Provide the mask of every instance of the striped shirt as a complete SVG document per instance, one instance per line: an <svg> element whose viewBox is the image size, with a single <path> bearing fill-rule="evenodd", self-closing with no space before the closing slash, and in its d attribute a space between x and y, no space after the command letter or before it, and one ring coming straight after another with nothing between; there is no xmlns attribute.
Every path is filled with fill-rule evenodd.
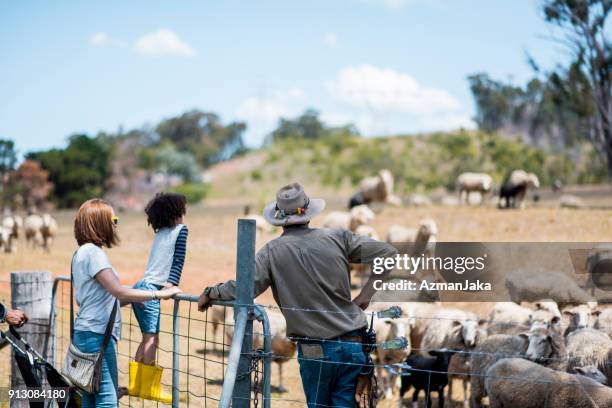
<svg viewBox="0 0 612 408"><path fill-rule="evenodd" d="M181 223L173 227L163 228L156 232L145 272L144 280L151 283L159 285L163 285L167 282L177 285L179 284L186 254L186 245L188 233L187 227Z"/></svg>

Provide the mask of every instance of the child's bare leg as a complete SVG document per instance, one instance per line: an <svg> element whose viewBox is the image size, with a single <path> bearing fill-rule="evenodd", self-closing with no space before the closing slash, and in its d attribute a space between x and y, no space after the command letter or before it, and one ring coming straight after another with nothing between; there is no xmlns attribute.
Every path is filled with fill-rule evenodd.
<svg viewBox="0 0 612 408"><path fill-rule="evenodd" d="M142 352L143 356L142 359L142 363L149 365L154 365L156 360L156 355L159 339L158 333L143 333L143 340L141 344L143 347Z"/></svg>
<svg viewBox="0 0 612 408"><path fill-rule="evenodd" d="M142 363L143 362L144 352L144 343L145 345L144 336L143 339L140 343L137 349L135 356L135 361L138 362Z"/></svg>

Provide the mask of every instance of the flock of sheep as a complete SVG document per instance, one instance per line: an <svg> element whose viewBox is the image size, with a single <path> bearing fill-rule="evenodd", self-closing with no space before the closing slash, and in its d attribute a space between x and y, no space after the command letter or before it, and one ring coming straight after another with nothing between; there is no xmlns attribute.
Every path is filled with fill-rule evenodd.
<svg viewBox="0 0 612 408"><path fill-rule="evenodd" d="M488 396L488 407L556 407L561 408L612 407L612 368L612 309L599 304L564 273L545 273L520 268L507 275L505 283L512 302L496 302L486 318L448 303L433 301L424 294L413 302L393 303L375 302L367 312L375 312L398 304L404 313L400 319L374 319L378 345L404 337L407 341L408 347L398 349L379 347L374 355L381 399L397 399L398 406L403 406L403 396L411 387L413 406L417 408L419 392L426 391L427 407L431 405L430 391L437 392L438 406L443 407L445 391L451 398L453 394L453 379L463 384L464 407L481 407ZM401 202L393 193L393 177L384 169L375 177L365 179L360 185L360 191L351 198L348 211L331 211L323 220L323 227L348 230L375 239L381 239L370 224L377 217L369 205L378 202L396 205ZM395 224L388 228L385 240L395 246L399 252L414 255L431 253L435 245L438 228L434 219L423 219L415 229ZM536 175L517 169L499 189L501 206L523 208L526 190L540 186ZM280 380L282 389L282 364L295 356L295 345L286 338L284 319L280 313L272 313L273 354L280 370ZM464 173L458 177L457 186L462 201L469 202L468 197L471 192L488 193L492 188L492 178L486 174ZM369 266L354 265L352 271L353 283L370 275ZM213 321L222 322L222 311L213 312Z"/></svg>
<svg viewBox="0 0 612 408"><path fill-rule="evenodd" d="M32 248L40 247L47 251L50 251L50 246L58 230L58 226L57 222L50 214L46 213L41 215L34 213L25 217L25 219L18 215L6 214L3 218L0 227L0 250L6 253L16 252L17 246L17 242L22 232L26 240L26 245Z"/></svg>

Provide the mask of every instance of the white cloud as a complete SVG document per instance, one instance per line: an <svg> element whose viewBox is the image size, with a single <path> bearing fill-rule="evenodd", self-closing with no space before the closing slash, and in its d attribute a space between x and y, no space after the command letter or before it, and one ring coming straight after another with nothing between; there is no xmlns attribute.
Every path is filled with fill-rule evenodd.
<svg viewBox="0 0 612 408"><path fill-rule="evenodd" d="M334 33L326 33L323 40L326 45L333 48L334 46L335 48L338 44L338 39L336 34Z"/></svg>
<svg viewBox="0 0 612 408"><path fill-rule="evenodd" d="M409 74L368 65L341 69L334 80L324 83L329 95L336 103L334 114L325 116L333 123L344 122L353 122L365 135L379 135L410 132L424 132L438 130L451 130L461 128L473 128L474 124L465 106L445 90L423 85Z"/></svg>
<svg viewBox="0 0 612 408"><path fill-rule="evenodd" d="M109 46L122 48L128 45L124 40L110 36L110 35L104 32L98 32L91 35L89 39L89 44L93 46L100 47Z"/></svg>
<svg viewBox="0 0 612 408"><path fill-rule="evenodd" d="M136 51L144 55L157 56L164 56L168 55L186 57L191 57L195 54L195 50L188 44L179 38L178 35L169 29L162 28L150 33L142 36L136 40L135 45Z"/></svg>
<svg viewBox="0 0 612 408"><path fill-rule="evenodd" d="M303 90L297 87L291 87L286 89L278 89L270 92L268 96L262 97L248 97L242 100L235 113L237 118L248 122L248 133L246 139L247 144L251 146L259 146L267 134L275 128L278 122L281 117L292 117L300 114L303 109L302 102L304 98L304 94Z"/></svg>
<svg viewBox="0 0 612 408"><path fill-rule="evenodd" d="M356 107L376 111L409 113L416 114L430 114L442 111L453 111L461 109L461 104L452 95L441 89L427 87L422 85L410 75L389 69L380 68L368 65L357 67L350 67L342 69L335 80L326 82L326 86L332 97L343 103Z"/></svg>

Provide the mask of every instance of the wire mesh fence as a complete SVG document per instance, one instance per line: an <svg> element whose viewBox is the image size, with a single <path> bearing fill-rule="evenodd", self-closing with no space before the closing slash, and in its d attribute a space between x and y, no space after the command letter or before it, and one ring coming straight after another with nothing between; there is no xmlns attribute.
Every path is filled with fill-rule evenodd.
<svg viewBox="0 0 612 408"><path fill-rule="evenodd" d="M202 313L197 310L197 297L181 295L177 300L162 302L160 321L159 344L157 350L156 364L164 368L161 382L164 392L173 394L173 406L188 407L217 407L220 402L234 329L234 312L232 304L219 302ZM60 277L56 279L54 300L55 310L51 336L53 359L56 365L61 365L70 342L70 280L66 277ZM127 386L129 381L129 362L133 360L137 349L142 339L140 328L130 306L122 307L122 338L117 344L117 361L120 386ZM251 401L253 405L264 404L264 369L263 350L256 350L251 354L252 368L246 373L238 372L238 376L250 375L253 386ZM136 407L170 406L161 402L146 400L128 395L119 400L119 406ZM264 336L261 328L255 336Z"/></svg>

